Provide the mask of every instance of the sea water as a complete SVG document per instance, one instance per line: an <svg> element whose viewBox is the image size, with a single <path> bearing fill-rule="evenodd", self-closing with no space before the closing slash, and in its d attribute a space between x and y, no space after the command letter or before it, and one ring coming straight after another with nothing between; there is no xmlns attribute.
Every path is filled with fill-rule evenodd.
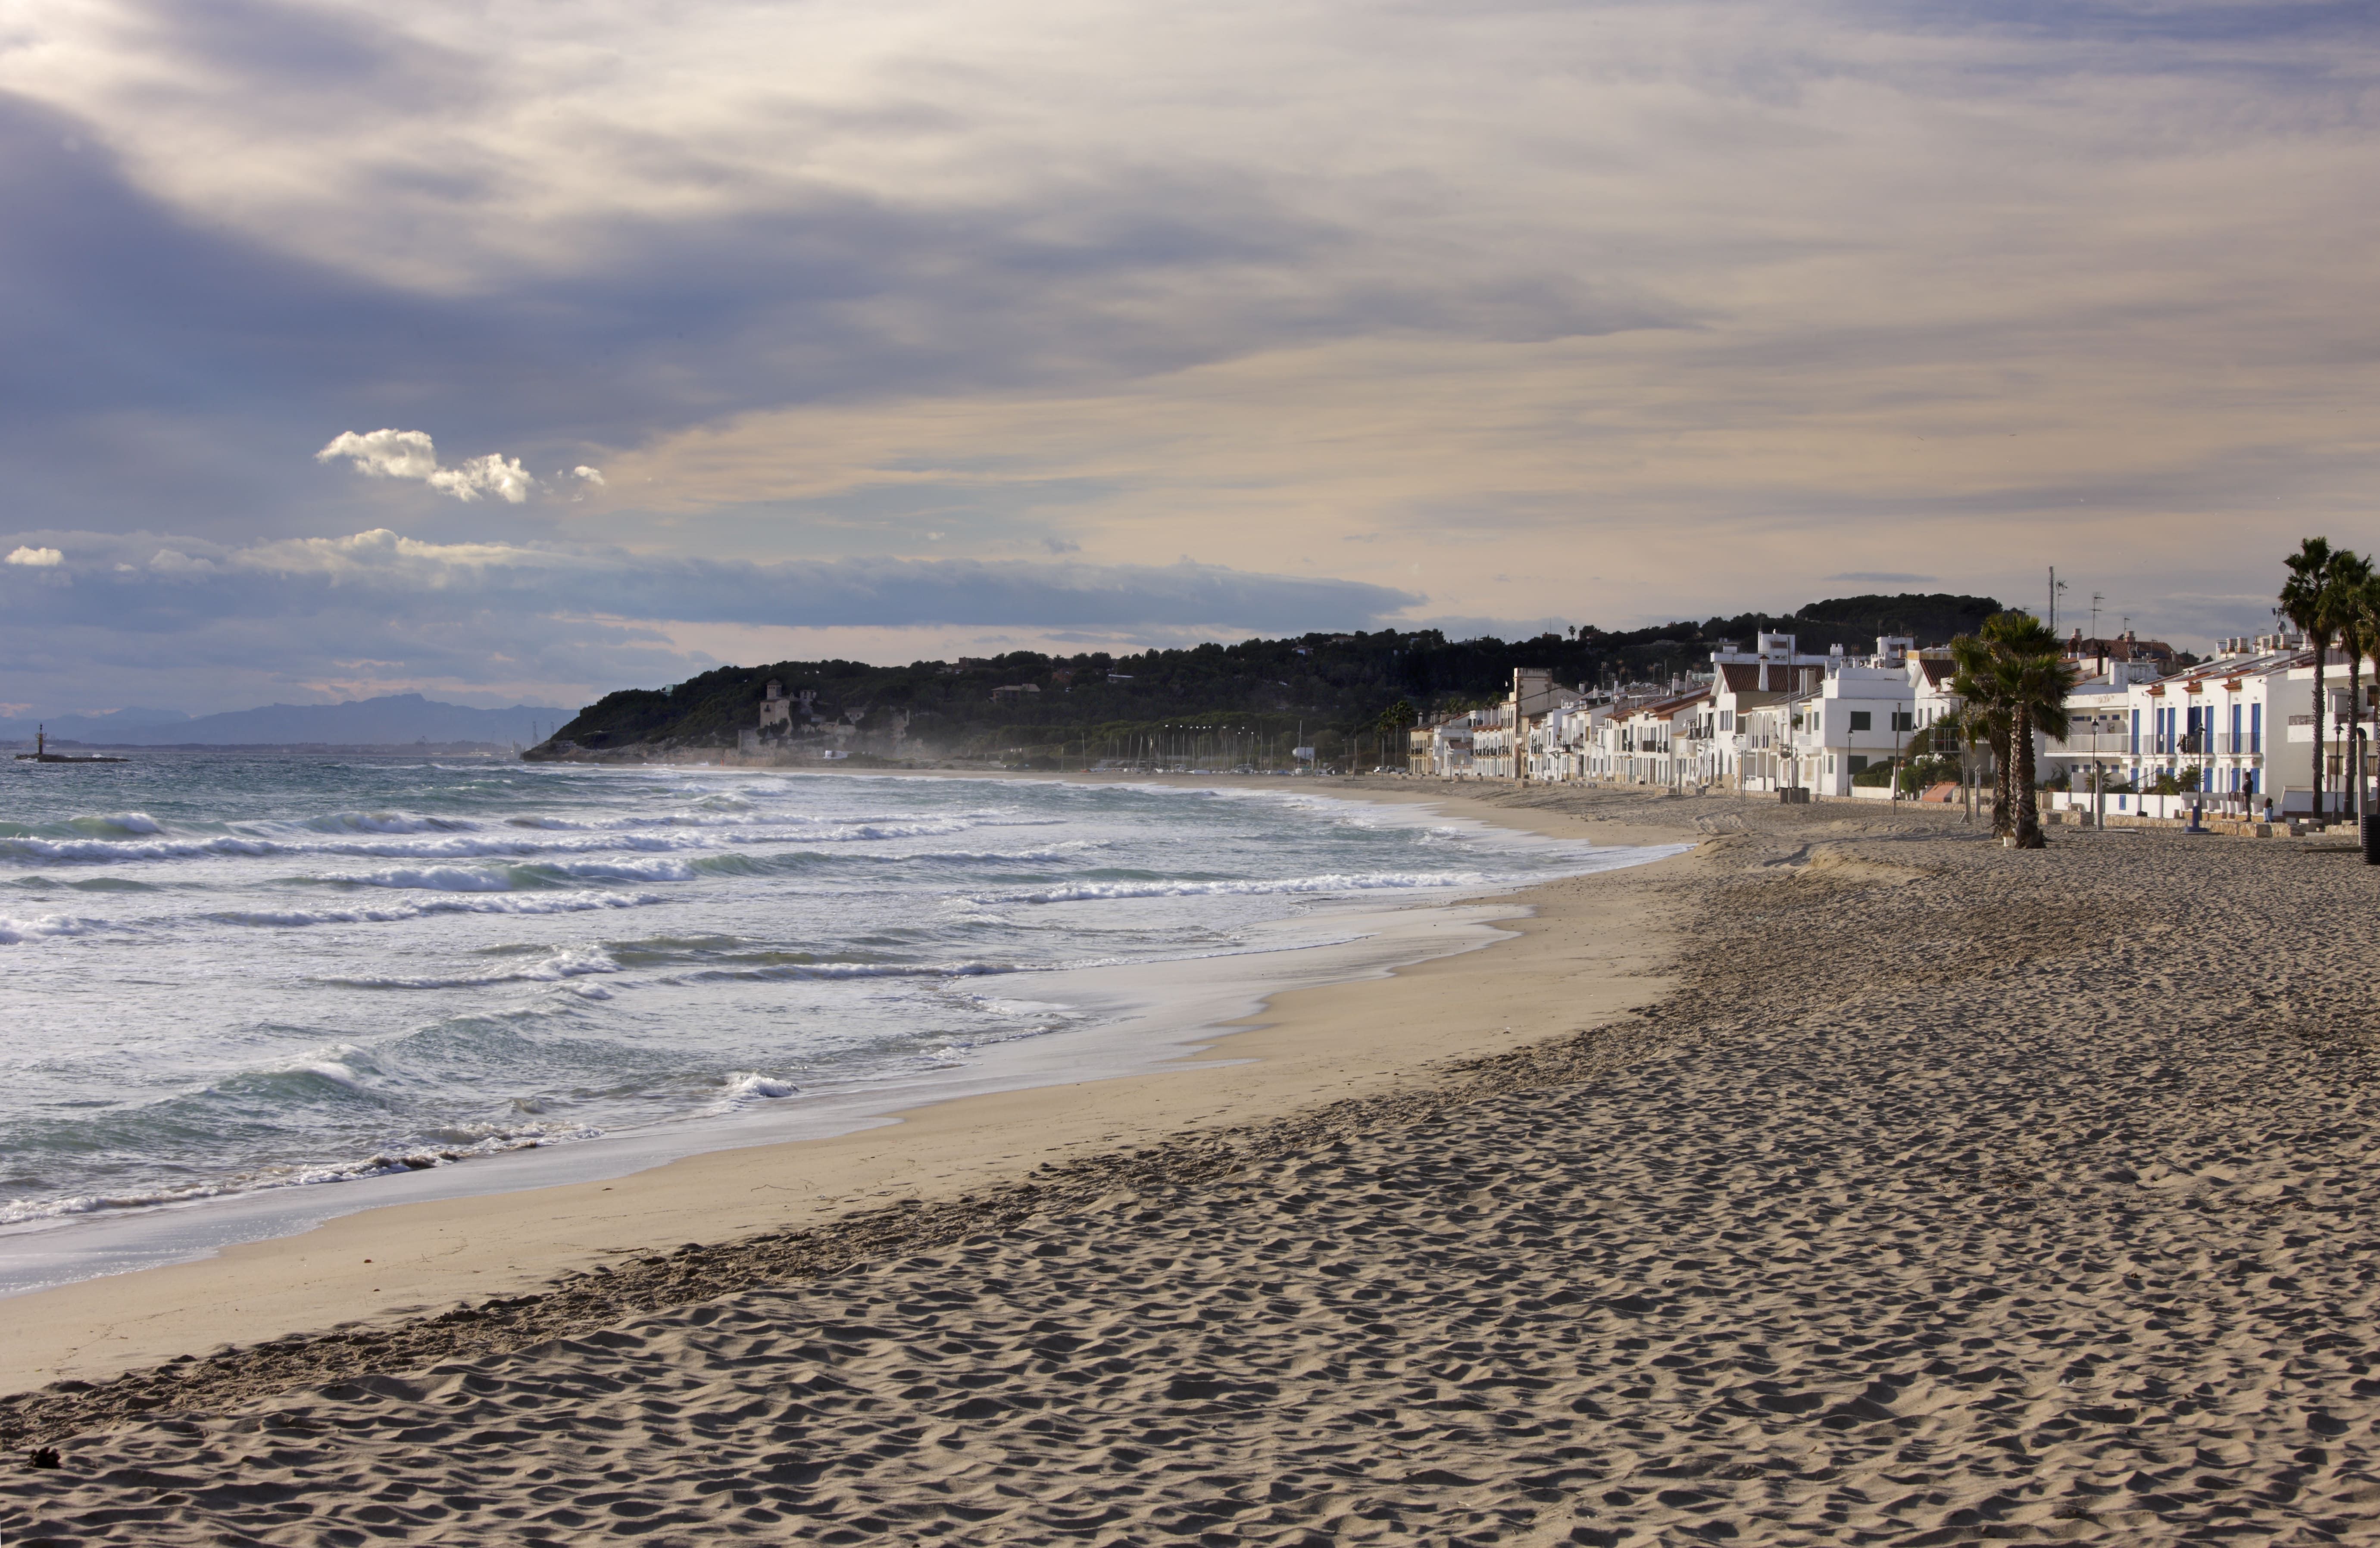
<svg viewBox="0 0 2380 1548"><path fill-rule="evenodd" d="M1232 958L1331 939L1330 921L1387 898L1454 897L1631 862L1643 853L1537 841L1381 805L1309 796L1282 780L1219 780L1210 787L270 755L158 753L121 766L17 766L0 772L0 1258L26 1233L272 1191L360 1184L517 1151L661 1133L682 1154L729 1119L748 1143L756 1110L788 1114L862 1090L934 1090L1001 1047L1119 1015L1117 1000L1038 992L1099 969L1200 959L1228 977Z"/></svg>

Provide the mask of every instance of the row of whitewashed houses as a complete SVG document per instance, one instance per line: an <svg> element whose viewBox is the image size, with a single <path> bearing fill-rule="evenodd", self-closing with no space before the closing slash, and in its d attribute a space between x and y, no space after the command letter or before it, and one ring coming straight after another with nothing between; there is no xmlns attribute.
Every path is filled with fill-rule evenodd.
<svg viewBox="0 0 2380 1548"><path fill-rule="evenodd" d="M1749 792L1803 791L1821 798L1892 795L1870 770L1917 752L1961 753L1948 731L1920 739L1960 708L1948 650L1915 648L1910 638L1880 637L1872 655L1801 653L1793 635L1762 634L1748 652L1723 642L1709 665L1670 688L1609 692L1560 688L1543 671L1519 670L1505 701L1413 729L1409 752L1412 772L1461 779L1622 784ZM2087 805L2095 784L2146 791L2165 777L2194 786L2200 804L2245 813L2312 811L2313 656L2294 635L2227 639L2212 659L2176 671L2118 650L2077 659L2081 681L2069 699L2070 734L2036 740L2039 778L2071 791L2056 801ZM2342 730L2350 721L2347 658L2334 649L2325 663L2325 807L2337 809L2342 784ZM2364 670L2361 727L2373 730L2374 672ZM2110 811L2141 810L2140 795L2102 796Z"/></svg>

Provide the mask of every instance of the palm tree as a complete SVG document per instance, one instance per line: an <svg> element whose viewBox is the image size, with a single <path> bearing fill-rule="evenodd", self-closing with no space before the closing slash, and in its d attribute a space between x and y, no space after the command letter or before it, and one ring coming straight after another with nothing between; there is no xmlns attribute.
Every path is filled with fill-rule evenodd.
<svg viewBox="0 0 2380 1548"><path fill-rule="evenodd" d="M2360 690L2360 651L2362 644L2355 598L2373 574L2371 562L2348 549L2334 550L2319 605L2320 613L2329 625L2328 634L2350 658L2350 684L2348 742L2341 749L2344 780L2352 781L2354 774L2352 723L2357 717L2351 707L2354 696ZM2329 713L2320 692L2316 693L2317 717ZM2350 813L2354 804L2351 783L2339 793L2347 798Z"/></svg>
<svg viewBox="0 0 2380 1548"><path fill-rule="evenodd" d="M1998 786L2004 796L1996 804L1995 830L2022 850L2046 847L2038 824L2034 733L2063 737L2070 728L2066 701L2078 677L2073 665L2063 658L2058 637L2034 615L2011 610L1987 618L1978 636L1962 636L1953 642L1954 660L1961 668L1951 685L2006 750Z"/></svg>
<svg viewBox="0 0 2380 1548"><path fill-rule="evenodd" d="M2008 797L2008 780L2011 761L2008 755L2008 732L2010 721L1996 688L1996 663L1990 644L1975 635L1956 636L1949 645L1956 671L1949 688L1962 699L1956 726L1969 749L1980 744L1989 750L1994 761L1992 829L1996 837L2008 833L2013 807Z"/></svg>
<svg viewBox="0 0 2380 1548"><path fill-rule="evenodd" d="M2354 742L2355 731L2362 720L2361 662L2368 653L2380 662L2380 573L2370 559L2350 554L2334 557L2334 574L2339 574L2341 559L2348 561L2338 590L2343 640L2348 654L2350 681L2350 739L2352 751L2353 806L2360 816L2364 803L2365 748Z"/></svg>
<svg viewBox="0 0 2380 1548"><path fill-rule="evenodd" d="M2035 626L2047 649L2034 648L2033 639L2020 641L2020 653L2010 656L2006 671L2015 723L2010 734L2015 755L2013 776L2017 796L2014 829L2014 846L2023 850L2046 847L2038 818L2035 733L2062 739L2070 729L2067 701L2079 677L2074 665L2064 658L2053 635L2035 621Z"/></svg>
<svg viewBox="0 0 2380 1548"><path fill-rule="evenodd" d="M2325 537L2302 538L2300 550L2284 561L2290 573L2278 596L2283 614L2297 626L2313 651L2313 814L2318 820L2323 812L2324 742L2324 666L2338 622L2337 599L2330 584L2330 570L2336 556Z"/></svg>
<svg viewBox="0 0 2380 1548"><path fill-rule="evenodd" d="M1398 737L1403 729L1415 723L1418 718L1418 713L1409 701L1402 697L1382 711L1378 719L1378 727L1383 734L1385 746L1386 740ZM1384 753L1381 762L1389 762Z"/></svg>

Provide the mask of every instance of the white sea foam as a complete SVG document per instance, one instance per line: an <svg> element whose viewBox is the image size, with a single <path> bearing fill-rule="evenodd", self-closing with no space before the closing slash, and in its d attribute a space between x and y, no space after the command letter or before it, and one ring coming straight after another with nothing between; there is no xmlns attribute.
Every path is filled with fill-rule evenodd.
<svg viewBox="0 0 2380 1548"><path fill-rule="evenodd" d="M42 883L0 926L0 954L71 1058L1 1063L0 1125L18 1182L0 1178L1 1221L30 1221L403 1170L528 1140L483 1137L471 1124L547 1109L578 1134L806 1103L820 1082L930 1082L997 1045L1084 1023L1087 1011L978 992L1057 982L1035 974L1287 949L1264 925L1330 896L1491 885L1596 865L1455 827L1348 823L1338 802L1213 801L1162 789L1119 803L1111 787L985 788L946 782L734 773L719 778L562 768L521 768L200 758L147 771L143 811L95 816L33 802L0 824L0 877ZM68 902L51 888L138 876L142 890ZM650 942L611 911L673 905ZM95 950L67 943L116 931L138 950ZM49 911L105 906L109 920Z"/></svg>
<svg viewBox="0 0 2380 1548"><path fill-rule="evenodd" d="M236 835L224 835L205 839L168 840L141 843L97 840L56 840L28 836L0 837L0 857L39 861L97 862L181 859L217 856L259 856L284 853L284 847L268 841Z"/></svg>
<svg viewBox="0 0 2380 1548"><path fill-rule="evenodd" d="M1470 888L1488 885L1490 878L1476 871L1440 873L1382 873L1250 880L1103 881L1076 883L1050 889L997 894L978 898L980 902L1019 902L1041 904L1095 901L1196 897L1322 894L1382 889Z"/></svg>
<svg viewBox="0 0 2380 1548"><path fill-rule="evenodd" d="M509 874L463 866L412 866L332 877L322 879L348 884L395 889L417 889L450 891L502 891L511 889L514 884Z"/></svg>
<svg viewBox="0 0 2380 1548"><path fill-rule="evenodd" d="M510 1152L600 1138L603 1131L589 1125L552 1125L508 1131L467 1143L447 1143L352 1161L278 1167L187 1187L111 1194L87 1193L48 1201L24 1201L0 1205L0 1228L104 1212L161 1208L260 1191L403 1174Z"/></svg>
<svg viewBox="0 0 2380 1548"><path fill-rule="evenodd" d="M310 820L301 826L322 832L365 832L383 834L407 834L422 832L456 832L476 830L480 825L467 819L432 816L419 816L398 812L338 812Z"/></svg>
<svg viewBox="0 0 2380 1548"><path fill-rule="evenodd" d="M620 964L599 948L566 948L555 949L546 957L487 973L454 975L345 977L330 981L346 987L445 989L488 986L512 983L557 983L587 975L614 974L622 971Z"/></svg>
<svg viewBox="0 0 2380 1548"><path fill-rule="evenodd" d="M148 835L162 834L164 830L157 819L143 812L128 812L118 814L79 816L70 819L69 826L92 834Z"/></svg>
<svg viewBox="0 0 2380 1548"><path fill-rule="evenodd" d="M370 872L332 875L313 879L334 883L394 889L468 892L500 892L549 882L556 877L576 881L680 881L693 879L696 873L689 864L676 860L548 860L530 865L497 869L451 865L391 867Z"/></svg>
<svg viewBox="0 0 2380 1548"><path fill-rule="evenodd" d="M680 881L695 879L697 873L693 865L684 861L670 859L650 859L634 861L600 861L596 860L540 862L534 869L542 872L556 872L576 879L625 881Z"/></svg>
<svg viewBox="0 0 2380 1548"><path fill-rule="evenodd" d="M698 836L678 839L647 834L608 834L559 842L484 833L455 833L438 837L346 840L298 838L299 829L277 829L281 836L244 833L186 838L166 837L146 841L92 839L57 839L26 835L0 836L0 858L58 862L176 861L223 857L333 855L374 858L465 859L489 857L528 858L551 854L601 853L622 849L663 852L708 848L713 841Z"/></svg>
<svg viewBox="0 0 2380 1548"><path fill-rule="evenodd" d="M328 924L397 922L445 914L498 914L528 916L650 906L668 901L657 893L583 892L443 898L371 908L224 911L205 916L222 923L252 926L299 927Z"/></svg>
<svg viewBox="0 0 2380 1548"><path fill-rule="evenodd" d="M0 945L16 945L36 940L85 936L119 930L125 927L108 920L59 914L52 914L26 919L0 916Z"/></svg>

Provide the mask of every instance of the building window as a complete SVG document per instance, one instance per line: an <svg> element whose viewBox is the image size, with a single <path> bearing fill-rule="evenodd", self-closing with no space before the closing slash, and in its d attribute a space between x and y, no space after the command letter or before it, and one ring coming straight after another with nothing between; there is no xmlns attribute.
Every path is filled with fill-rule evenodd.
<svg viewBox="0 0 2380 1548"><path fill-rule="evenodd" d="M1895 732L1904 732L1915 730L1914 713L1910 711L1894 711L1891 715L1891 727Z"/></svg>
<svg viewBox="0 0 2380 1548"><path fill-rule="evenodd" d="M1854 732L1867 731L1872 728L1872 715L1870 711L1855 710L1850 713L1850 730Z"/></svg>
<svg viewBox="0 0 2380 1548"><path fill-rule="evenodd" d="M1863 772L1868 768L1870 760L1865 755L1848 755L1849 770L1853 776Z"/></svg>

